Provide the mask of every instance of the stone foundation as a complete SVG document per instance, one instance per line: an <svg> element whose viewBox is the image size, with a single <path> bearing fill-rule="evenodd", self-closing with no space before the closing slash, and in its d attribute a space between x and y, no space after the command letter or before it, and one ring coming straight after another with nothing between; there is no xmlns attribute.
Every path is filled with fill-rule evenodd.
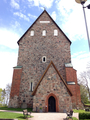
<svg viewBox="0 0 90 120"><path fill-rule="evenodd" d="M10 99L8 107L10 108L10 107L14 108L18 108L19 107L18 100L18 96L14 96L14 97Z"/></svg>

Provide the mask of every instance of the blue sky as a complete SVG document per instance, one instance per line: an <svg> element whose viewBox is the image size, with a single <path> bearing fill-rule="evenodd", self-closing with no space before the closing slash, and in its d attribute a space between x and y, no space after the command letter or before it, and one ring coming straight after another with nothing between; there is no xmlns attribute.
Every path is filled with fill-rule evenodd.
<svg viewBox="0 0 90 120"><path fill-rule="evenodd" d="M77 70L77 74L79 75L79 73L86 69L86 65L89 60L90 62L90 54L88 44L87 36L85 26L83 12L82 7L79 3L78 5L74 0L0 0L0 88L5 88L7 84L12 82L13 68L13 67L17 65L18 49L17 41L32 24L41 13L43 12L44 8L44 6L47 11L52 17L58 25L72 42L71 47L71 55L73 67ZM88 27L89 33L90 35L90 10L87 9L85 10L86 14ZM90 4L90 0L86 0L88 1L85 4L85 5Z"/></svg>

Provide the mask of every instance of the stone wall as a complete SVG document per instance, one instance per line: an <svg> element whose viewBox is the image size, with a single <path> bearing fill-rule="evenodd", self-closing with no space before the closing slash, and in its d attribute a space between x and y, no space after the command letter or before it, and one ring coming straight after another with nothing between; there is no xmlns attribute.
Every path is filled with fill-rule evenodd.
<svg viewBox="0 0 90 120"><path fill-rule="evenodd" d="M18 108L19 106L19 100L18 102L19 98L17 95L14 95L14 97L10 98L8 107L11 108Z"/></svg>
<svg viewBox="0 0 90 120"><path fill-rule="evenodd" d="M70 47L70 43L65 36L51 19L47 14L45 11L39 18L21 39L19 42L19 49L18 62L18 66L23 66L23 68L21 80L19 97L20 99L20 104L24 101L22 100L26 100L26 103L30 102L29 103L32 108L33 100L31 99L33 99L31 95L32 93L30 90L30 83L33 82L33 89L35 88L42 75L46 69L51 60L52 60L55 65L61 74L64 79L65 80L66 80L64 63L68 63L71 62ZM57 29L58 31L58 36L54 36L54 29ZM30 36L30 31L33 30L34 30L35 33L34 36ZM46 56L46 61L44 64L42 61L42 57L45 56ZM42 31L45 30L46 30L46 36L42 36ZM40 21L50 21L50 23L40 23Z"/></svg>
<svg viewBox="0 0 90 120"><path fill-rule="evenodd" d="M63 111L72 109L72 105L71 98L70 94L69 94L65 85L60 77L53 66L54 65L51 65L48 70L44 77L40 83L40 85L39 85L35 94L33 98L33 111L37 111L36 110L39 112L40 111L40 107L41 107L43 112L48 112L48 100L50 96L53 96L55 98L56 102L56 112L65 112ZM47 105L47 109L46 107Z"/></svg>

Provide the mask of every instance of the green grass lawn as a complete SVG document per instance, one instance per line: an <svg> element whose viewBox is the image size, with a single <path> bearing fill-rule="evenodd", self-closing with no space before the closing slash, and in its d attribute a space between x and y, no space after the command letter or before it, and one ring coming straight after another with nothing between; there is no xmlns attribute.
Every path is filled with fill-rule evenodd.
<svg viewBox="0 0 90 120"><path fill-rule="evenodd" d="M90 111L81 110L77 110L73 109L74 113L90 113Z"/></svg>
<svg viewBox="0 0 90 120"><path fill-rule="evenodd" d="M16 119L21 120L25 120L24 115L19 113L15 113L5 112L0 112L0 118L4 118L5 120L5 118L10 119ZM25 109L17 108L12 108L4 107L0 107L0 110L8 110L17 111L21 111L21 112ZM73 113L90 113L90 112L83 110L74 110L76 109L72 110L75 112ZM32 113L32 109L31 108L27 108L27 109L30 113L30 110ZM73 117L73 120L77 120L77 118ZM90 119L84 119L85 120L90 120ZM83 120L83 119L79 119L82 120ZM30 117L29 115L28 117Z"/></svg>
<svg viewBox="0 0 90 120"><path fill-rule="evenodd" d="M0 120L1 118L4 119L12 119L25 120L24 115L19 113L15 113L7 112L0 112ZM77 118L73 117L73 120L79 120ZM28 117L30 117L29 115ZM32 115L31 117L33 117Z"/></svg>
<svg viewBox="0 0 90 120"><path fill-rule="evenodd" d="M0 110L7 110L18 111L22 111L26 109L18 108L12 108L4 107L0 107ZM28 111L31 112L32 112L32 109L31 108L27 108Z"/></svg>
<svg viewBox="0 0 90 120"><path fill-rule="evenodd" d="M79 120L75 117L71 117L74 119L72 120Z"/></svg>
<svg viewBox="0 0 90 120"><path fill-rule="evenodd" d="M24 115L19 113L15 113L7 112L1 112L0 110L0 120L1 118L6 119L7 118L8 119L12 119L25 120ZM30 117L29 115L28 117Z"/></svg>
<svg viewBox="0 0 90 120"><path fill-rule="evenodd" d="M84 105L89 105L90 107L90 104L86 104Z"/></svg>
<svg viewBox="0 0 90 120"><path fill-rule="evenodd" d="M80 110L74 110L76 109L72 110L75 112L73 113L90 113L90 111ZM78 119L81 120L90 120L90 119Z"/></svg>

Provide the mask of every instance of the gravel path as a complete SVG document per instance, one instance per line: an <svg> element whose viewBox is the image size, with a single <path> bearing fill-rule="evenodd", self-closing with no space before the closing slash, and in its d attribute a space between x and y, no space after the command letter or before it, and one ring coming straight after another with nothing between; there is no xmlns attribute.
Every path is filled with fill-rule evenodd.
<svg viewBox="0 0 90 120"><path fill-rule="evenodd" d="M31 115L35 117L32 118L27 119L29 120L66 120L66 115L67 117L66 113L33 113ZM79 118L78 117L78 113L73 113L73 117Z"/></svg>
<svg viewBox="0 0 90 120"><path fill-rule="evenodd" d="M28 118L28 120L66 120L66 115L67 117L66 113L31 113L31 116L34 116L32 118ZM14 111L4 110L0 110L0 111L7 112L19 113L23 114L23 112ZM73 113L73 117L75 117L79 120L78 115L78 113Z"/></svg>

